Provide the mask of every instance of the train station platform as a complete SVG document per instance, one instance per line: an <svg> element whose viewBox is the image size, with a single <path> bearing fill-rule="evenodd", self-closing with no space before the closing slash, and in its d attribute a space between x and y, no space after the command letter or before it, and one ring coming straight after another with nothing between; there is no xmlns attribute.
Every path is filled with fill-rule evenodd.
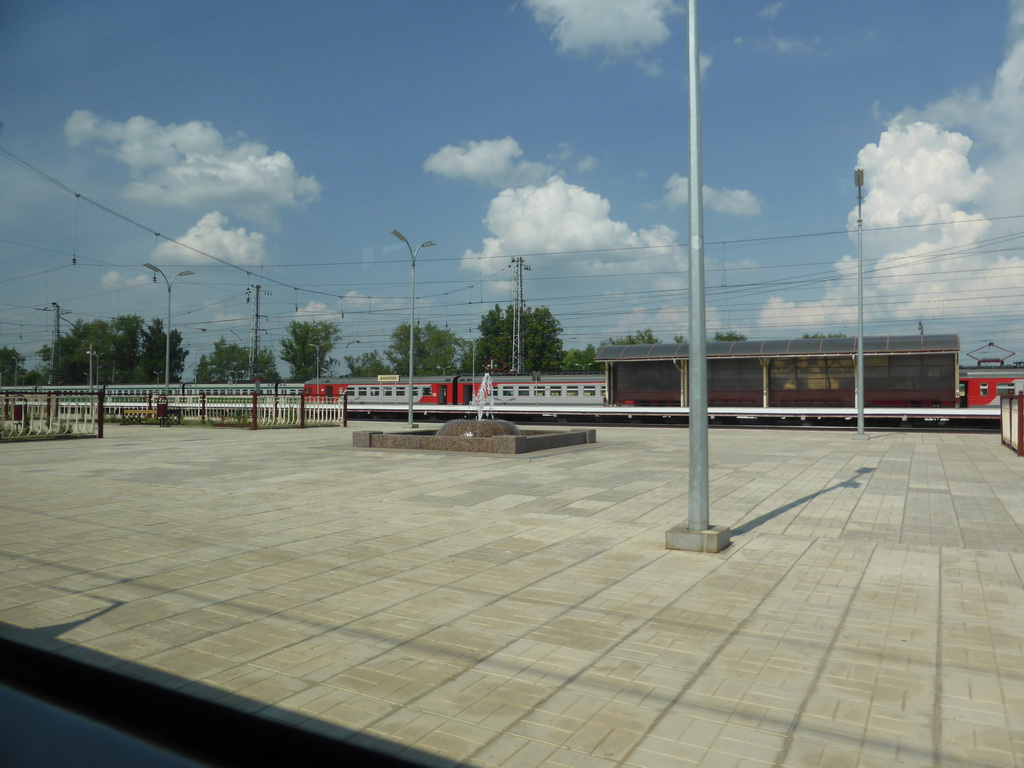
<svg viewBox="0 0 1024 768"><path fill-rule="evenodd" d="M351 433L378 423L303 430L261 430L107 425L105 438L0 444L0 636L288 725L431 765L752 768L763 766L1024 766L1024 463L990 433L913 432L711 429L711 523L732 528L732 546L717 555L665 550L665 531L687 518L687 430L599 427L595 445L515 456L354 449Z"/></svg>

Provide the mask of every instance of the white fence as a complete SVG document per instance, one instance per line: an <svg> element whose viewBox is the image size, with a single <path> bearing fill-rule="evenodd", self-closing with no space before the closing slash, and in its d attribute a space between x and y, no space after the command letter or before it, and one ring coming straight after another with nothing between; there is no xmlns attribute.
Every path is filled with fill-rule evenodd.
<svg viewBox="0 0 1024 768"><path fill-rule="evenodd" d="M101 435L101 423L99 409L99 396L86 394L64 395L49 393L33 394L0 394L2 414L2 426L0 430L0 439L41 437Z"/></svg>
<svg viewBox="0 0 1024 768"><path fill-rule="evenodd" d="M1018 456L1024 456L1024 395L1019 394L1000 397L1000 427L1002 444L1007 446L1014 450Z"/></svg>
<svg viewBox="0 0 1024 768"><path fill-rule="evenodd" d="M106 403L105 411L108 419L123 421L132 414L145 413L142 423L203 424L223 426L235 426L252 429L276 427L298 427L336 425L342 423L344 416L342 403L308 400L303 396L270 395L188 395L117 397Z"/></svg>

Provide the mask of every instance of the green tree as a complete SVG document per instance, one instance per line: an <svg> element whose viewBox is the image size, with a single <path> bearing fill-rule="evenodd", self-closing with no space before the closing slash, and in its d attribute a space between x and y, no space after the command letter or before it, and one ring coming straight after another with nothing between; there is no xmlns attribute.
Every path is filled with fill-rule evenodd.
<svg viewBox="0 0 1024 768"><path fill-rule="evenodd" d="M469 354L469 344L449 330L441 328L432 323L428 323L423 326L417 325L414 336L414 375L452 375L462 371ZM391 333L391 343L384 353L393 373L407 374L409 366L409 323L401 323Z"/></svg>
<svg viewBox="0 0 1024 768"><path fill-rule="evenodd" d="M166 354L166 340L161 319L155 318L148 326L139 315L125 315L109 320L75 321L59 341L57 366L52 373L53 383L84 384L88 381L91 357L94 380L100 383L163 383ZM188 351L183 348L181 332L174 330L171 334L171 381L181 381ZM52 357L52 346L44 345L38 353L43 363L37 368L44 379L49 380Z"/></svg>
<svg viewBox="0 0 1024 768"><path fill-rule="evenodd" d="M805 333L801 338L808 339L816 339L839 338L845 338L847 334L841 333Z"/></svg>
<svg viewBox="0 0 1024 768"><path fill-rule="evenodd" d="M263 348L258 351L256 358L254 370L252 372L252 378L264 381L278 381L282 379L277 367L277 363L274 352L269 349ZM248 349L247 351L247 360L248 358Z"/></svg>
<svg viewBox="0 0 1024 768"><path fill-rule="evenodd" d="M316 378L318 374L322 377L331 375L333 367L339 362L330 355L336 344L342 338L338 324L328 321L292 321L286 328L286 337L281 340L281 357L290 367L290 379L296 381L305 381Z"/></svg>
<svg viewBox="0 0 1024 768"><path fill-rule="evenodd" d="M570 349L566 351L563 359L562 368L567 371L592 371L600 369L600 364L594 361L597 351L593 344L588 344L584 349Z"/></svg>
<svg viewBox="0 0 1024 768"><path fill-rule="evenodd" d="M58 344L58 353L56 367L52 372L53 383L72 384L86 384L89 380L90 366L93 373L94 381L102 383L109 381L109 365L113 355L112 351L116 337L116 333L112 323L104 320L89 321L79 320L71 324L68 332L60 337ZM51 380L52 348L49 344L40 349L38 353L43 362L40 368L47 380Z"/></svg>
<svg viewBox="0 0 1024 768"><path fill-rule="evenodd" d="M13 386L22 382L26 372L23 366L26 360L25 356L14 349L5 346L0 349L0 380L4 386Z"/></svg>
<svg viewBox="0 0 1024 768"><path fill-rule="evenodd" d="M601 345L620 345L643 344L657 344L661 341L655 336L650 328L646 328L627 335L616 337L611 337L605 340Z"/></svg>
<svg viewBox="0 0 1024 768"><path fill-rule="evenodd" d="M142 329L140 340L140 352L133 376L134 383L162 383L165 379L164 371L166 362L167 337L164 331L163 321L159 318L155 318ZM188 351L183 348L181 332L173 329L170 334L170 371L169 382L181 381Z"/></svg>
<svg viewBox="0 0 1024 768"><path fill-rule="evenodd" d="M747 335L731 330L729 331L720 331L715 333L711 340L712 341L730 342L737 341L744 341L748 339Z"/></svg>
<svg viewBox="0 0 1024 768"><path fill-rule="evenodd" d="M352 376L363 377L371 377L395 372L390 363L382 359L378 351L374 351L357 356L345 356L344 359L350 371Z"/></svg>
<svg viewBox="0 0 1024 768"><path fill-rule="evenodd" d="M214 351L208 355L202 355L196 369L195 378L197 382L226 382L247 379L249 370L249 349L237 343L231 343L222 338L214 343ZM264 381L274 381L280 379L273 353L266 348L257 354L257 367Z"/></svg>
<svg viewBox="0 0 1024 768"><path fill-rule="evenodd" d="M525 371L559 370L562 366L564 355L561 336L562 326L547 307L531 308L527 307L522 318L523 332L523 359ZM497 305L482 317L479 325L480 337L476 345L478 358L483 361L497 361L506 365L511 362L512 350L512 306L506 306L504 310Z"/></svg>
<svg viewBox="0 0 1024 768"><path fill-rule="evenodd" d="M138 366L141 355L143 335L145 331L145 323L140 315L127 315L114 318L111 324L110 348L100 353L99 363L104 373L101 381L113 383L130 383L134 381L133 376Z"/></svg>

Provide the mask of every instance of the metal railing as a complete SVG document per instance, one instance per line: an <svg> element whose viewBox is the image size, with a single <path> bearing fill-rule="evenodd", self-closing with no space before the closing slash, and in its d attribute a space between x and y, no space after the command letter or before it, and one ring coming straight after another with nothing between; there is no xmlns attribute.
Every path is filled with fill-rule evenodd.
<svg viewBox="0 0 1024 768"><path fill-rule="evenodd" d="M102 424L100 416L101 395L97 394L85 394L65 395L54 393L12 394L4 393L0 395L2 415L2 426L0 430L0 439L41 437L102 435Z"/></svg>
<svg viewBox="0 0 1024 768"><path fill-rule="evenodd" d="M277 427L298 427L345 424L345 404L337 399L331 402L302 395L295 396L266 394L210 395L172 395L165 399L168 412L174 414L173 423L231 426L253 429ZM143 395L135 398L118 397L115 402L107 403L106 416L112 420L123 419L124 413L139 409L155 410L158 404L152 397Z"/></svg>

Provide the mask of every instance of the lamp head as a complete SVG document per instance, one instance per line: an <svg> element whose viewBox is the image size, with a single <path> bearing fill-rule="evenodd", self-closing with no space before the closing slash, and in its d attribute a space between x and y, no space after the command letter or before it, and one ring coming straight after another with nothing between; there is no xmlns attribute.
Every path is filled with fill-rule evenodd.
<svg viewBox="0 0 1024 768"><path fill-rule="evenodd" d="M398 239L404 242L408 243L408 241L404 235L403 235L395 229L393 229L389 232Z"/></svg>

